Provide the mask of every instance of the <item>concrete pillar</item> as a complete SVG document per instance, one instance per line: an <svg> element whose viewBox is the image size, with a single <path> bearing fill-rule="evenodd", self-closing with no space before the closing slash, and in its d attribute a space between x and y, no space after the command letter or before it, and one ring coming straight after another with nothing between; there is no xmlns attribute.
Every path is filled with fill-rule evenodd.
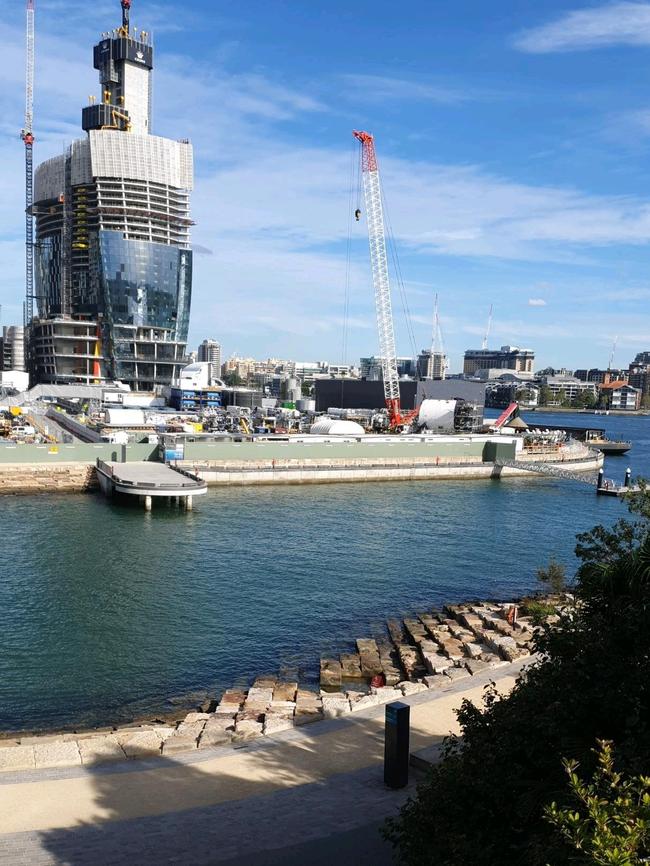
<svg viewBox="0 0 650 866"><path fill-rule="evenodd" d="M152 509L152 498L149 494L144 497L144 506L146 511L151 511Z"/></svg>
<svg viewBox="0 0 650 866"><path fill-rule="evenodd" d="M191 511L193 507L193 499L192 495L189 495L185 497L185 502L186 510Z"/></svg>

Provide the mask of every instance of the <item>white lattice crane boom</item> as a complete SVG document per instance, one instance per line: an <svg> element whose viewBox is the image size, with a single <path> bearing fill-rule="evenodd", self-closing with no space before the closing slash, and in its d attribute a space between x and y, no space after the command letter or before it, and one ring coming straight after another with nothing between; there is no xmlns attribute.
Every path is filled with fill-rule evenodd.
<svg viewBox="0 0 650 866"><path fill-rule="evenodd" d="M26 214L26 290L25 320L28 324L33 317L34 285L33 272L33 259L34 255L32 207L33 203L33 95L34 73L34 0L26 0L26 71L25 114L24 127L21 131L21 138L25 146L25 192Z"/></svg>
<svg viewBox="0 0 650 866"><path fill-rule="evenodd" d="M391 427L397 426L404 421L401 415L399 386L387 256L380 180L373 136L367 132L353 131L354 135L361 143L361 164L369 241L371 266L375 297L376 316L377 320L385 399Z"/></svg>

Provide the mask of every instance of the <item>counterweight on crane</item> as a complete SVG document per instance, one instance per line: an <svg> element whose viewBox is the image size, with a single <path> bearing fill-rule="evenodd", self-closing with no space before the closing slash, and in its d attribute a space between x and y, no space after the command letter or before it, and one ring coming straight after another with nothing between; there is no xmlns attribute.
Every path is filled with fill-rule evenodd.
<svg viewBox="0 0 650 866"><path fill-rule="evenodd" d="M417 412L412 412L405 416L401 414L399 383L392 311L381 189L377 159L373 136L368 132L354 131L353 135L361 144L361 171L363 179L364 197L368 228L371 266L375 297L376 314L379 336L379 345L382 369L385 401L389 417L389 424L392 429L401 427L408 423Z"/></svg>
<svg viewBox="0 0 650 866"><path fill-rule="evenodd" d="M25 309L25 324L29 324L33 318L34 308L34 285L33 262L34 256L32 207L33 203L33 93L34 71L34 0L27 0L26 5L26 83L25 122L20 134L25 147L25 193L26 215L26 286Z"/></svg>

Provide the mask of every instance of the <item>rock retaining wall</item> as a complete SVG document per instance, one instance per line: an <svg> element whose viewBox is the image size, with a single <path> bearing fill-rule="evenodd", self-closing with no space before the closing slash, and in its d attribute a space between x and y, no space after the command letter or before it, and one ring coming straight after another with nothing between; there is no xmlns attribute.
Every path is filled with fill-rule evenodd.
<svg viewBox="0 0 650 866"><path fill-rule="evenodd" d="M93 464L76 463L60 463L55 465L26 463L0 464L0 494L25 494L63 492L80 492L97 489L98 486Z"/></svg>
<svg viewBox="0 0 650 866"><path fill-rule="evenodd" d="M458 681L503 666L529 655L533 637L531 620L522 617L515 625L508 620L514 604L472 604L446 606L443 611L432 610L387 623L387 633L377 638L358 638L355 651L320 660L320 689L303 687L296 681L286 681L272 674L258 677L249 688L226 689L217 705L214 701L172 723L153 722L116 729L0 740L0 771L80 765L191 752L200 749L239 744L325 719L330 719L371 708L421 692L442 692Z"/></svg>

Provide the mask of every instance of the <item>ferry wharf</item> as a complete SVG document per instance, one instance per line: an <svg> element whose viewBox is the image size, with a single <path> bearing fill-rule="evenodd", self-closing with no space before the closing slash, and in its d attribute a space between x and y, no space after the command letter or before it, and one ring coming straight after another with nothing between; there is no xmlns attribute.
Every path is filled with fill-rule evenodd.
<svg viewBox="0 0 650 866"><path fill-rule="evenodd" d="M97 458L96 472L101 490L109 497L119 493L128 496L135 496L144 503L145 510L151 511L153 498L165 498L170 501L174 499L188 510L193 508L193 497L207 493L207 484L192 473L183 469L156 462L107 462Z"/></svg>

